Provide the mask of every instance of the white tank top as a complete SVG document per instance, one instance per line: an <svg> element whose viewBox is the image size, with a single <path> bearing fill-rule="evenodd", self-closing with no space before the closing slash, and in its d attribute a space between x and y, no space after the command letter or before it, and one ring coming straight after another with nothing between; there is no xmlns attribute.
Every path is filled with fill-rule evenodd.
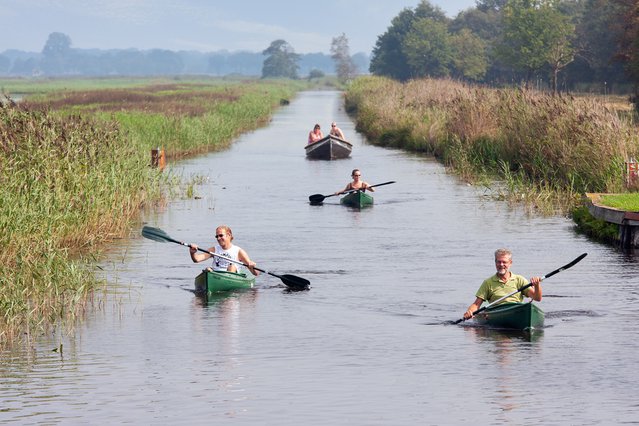
<svg viewBox="0 0 639 426"><path fill-rule="evenodd" d="M239 255L240 247L233 245L227 250L223 249L220 245L215 245L215 253L220 255L234 260L239 261ZM226 271L229 265L234 263L222 258L217 256L213 256L213 269L217 271ZM239 264L235 264L239 272L241 265Z"/></svg>

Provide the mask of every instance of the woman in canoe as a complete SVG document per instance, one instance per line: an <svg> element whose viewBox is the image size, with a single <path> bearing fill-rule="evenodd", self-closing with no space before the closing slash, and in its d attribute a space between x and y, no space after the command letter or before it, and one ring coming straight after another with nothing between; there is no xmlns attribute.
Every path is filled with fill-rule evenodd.
<svg viewBox="0 0 639 426"><path fill-rule="evenodd" d="M324 137L319 124L315 124L313 130L309 132L308 140L308 144L310 144L316 142L320 140Z"/></svg>
<svg viewBox="0 0 639 426"><path fill-rule="evenodd" d="M513 292L517 293L503 300L503 303L510 302L522 302L525 296L531 298L536 301L542 301L542 289L540 277L532 277L530 281L533 285L522 292L516 292L516 291L529 283L525 277L510 272L510 268L512 264L512 254L510 250L506 249L499 249L495 251L495 258L496 274L486 279L481 285L476 294L476 299L468 308L462 317L466 319L472 318L473 314L479 309L484 301L491 303L496 300Z"/></svg>
<svg viewBox="0 0 639 426"><path fill-rule="evenodd" d="M367 182L360 180L361 175L361 171L358 169L353 169L351 175L353 181L348 183L344 189L335 193L335 195L343 194L343 193L354 190L360 190L364 192L367 190L374 192L374 188L370 186Z"/></svg>
<svg viewBox="0 0 639 426"><path fill-rule="evenodd" d="M198 246L194 244L189 245L190 256L194 263L198 263L213 257L213 264L212 269L216 271L222 271L239 272L236 264L223 258L222 256L237 262L241 262L248 265L250 272L255 276L259 275L259 271L254 268L256 264L252 262L247 253L241 248L232 244L233 237L232 230L227 226L223 225L216 228L215 237L218 243L213 247L209 248L208 251L220 255L220 257L209 254L210 253L198 252Z"/></svg>
<svg viewBox="0 0 639 426"><path fill-rule="evenodd" d="M332 122L331 125L330 135L334 136L343 140L345 140L345 137L343 133L339 127L338 128L335 122Z"/></svg>

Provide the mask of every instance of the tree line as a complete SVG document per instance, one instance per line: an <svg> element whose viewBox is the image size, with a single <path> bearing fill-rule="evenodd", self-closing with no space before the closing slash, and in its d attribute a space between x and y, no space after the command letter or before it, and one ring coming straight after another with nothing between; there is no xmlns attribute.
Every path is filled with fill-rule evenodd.
<svg viewBox="0 0 639 426"><path fill-rule="evenodd" d="M259 76L263 75L265 62L271 58L271 53L242 51L232 52L227 51L207 52L185 51L174 51L163 49L142 50L134 49L117 49L109 50L73 48L71 37L58 31L49 35L41 52L27 52L16 50L8 50L0 54L0 76L138 76L161 75L210 75L217 76L232 75ZM336 64L332 56L322 53L309 53L307 54L295 54L295 75L299 77L318 76L337 73ZM369 54L357 53L350 58L358 69L367 71L369 64ZM292 54L292 46L286 54ZM279 72L276 66L272 71Z"/></svg>
<svg viewBox="0 0 639 426"><path fill-rule="evenodd" d="M425 77L448 77L485 84L499 85L510 84L535 84L551 90L585 90L602 91L635 89L639 80L639 3L635 0L476 0L476 8L470 8L460 13L453 19L447 18L443 11L426 0L422 0L414 9L405 8L394 18L386 32L379 36L371 56L370 72L375 75L386 76L402 81Z"/></svg>

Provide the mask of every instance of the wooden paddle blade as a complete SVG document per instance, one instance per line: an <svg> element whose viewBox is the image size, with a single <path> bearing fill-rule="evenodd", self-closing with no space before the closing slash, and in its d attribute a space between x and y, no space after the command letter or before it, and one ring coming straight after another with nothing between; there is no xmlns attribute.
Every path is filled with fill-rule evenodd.
<svg viewBox="0 0 639 426"><path fill-rule="evenodd" d="M292 290L297 291L308 290L310 287L310 281L300 277L293 275L287 274L282 275L277 275L287 287Z"/></svg>
<svg viewBox="0 0 639 426"><path fill-rule="evenodd" d="M152 227L148 226L144 226L142 230L142 236L149 239L160 242L169 242L174 240L166 234L164 231L159 228Z"/></svg>
<svg viewBox="0 0 639 426"><path fill-rule="evenodd" d="M311 204L318 204L323 202L326 197L324 195L320 194L315 194L308 197Z"/></svg>

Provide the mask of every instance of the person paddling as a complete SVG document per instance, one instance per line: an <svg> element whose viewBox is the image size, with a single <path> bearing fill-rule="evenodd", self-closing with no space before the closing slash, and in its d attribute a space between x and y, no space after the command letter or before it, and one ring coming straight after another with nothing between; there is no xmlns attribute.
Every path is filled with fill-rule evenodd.
<svg viewBox="0 0 639 426"><path fill-rule="evenodd" d="M218 254L227 258L244 263L248 266L251 273L256 276L259 275L259 271L255 269L256 264L252 262L246 251L239 247L232 244L233 236L231 228L225 225L216 227L215 237L217 241L216 245L208 249L209 252ZM199 263L213 257L213 262L212 269L216 271L220 271L239 272L236 264L227 260L222 257L214 256L208 253L198 252L198 246L195 244L188 245L191 258L194 263Z"/></svg>
<svg viewBox="0 0 639 426"><path fill-rule="evenodd" d="M360 179L361 175L361 171L358 169L353 169L351 175L353 181L348 183L344 189L333 194L337 195L342 194L349 191L356 190L360 190L365 192L367 190L373 192L376 190L366 182Z"/></svg>
<svg viewBox="0 0 639 426"><path fill-rule="evenodd" d="M510 268L512 264L512 251L503 248L495 251L495 258L496 274L484 280L477 292L475 301L471 304L463 315L464 320L472 318L474 313L479 310L483 302L491 303L513 292L516 292L507 298L501 303L514 302L522 302L525 296L531 298L536 301L542 301L542 289L540 277L532 277L530 281L533 285L525 290L521 291L516 291L529 284L525 277L510 272Z"/></svg>

